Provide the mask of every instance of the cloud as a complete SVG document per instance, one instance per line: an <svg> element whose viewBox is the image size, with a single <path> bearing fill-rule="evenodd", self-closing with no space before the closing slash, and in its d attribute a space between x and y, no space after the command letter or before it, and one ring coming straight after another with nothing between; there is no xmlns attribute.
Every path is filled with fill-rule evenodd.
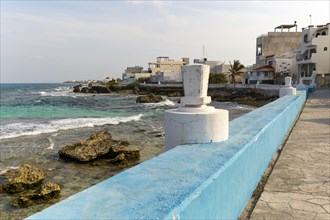
<svg viewBox="0 0 330 220"><path fill-rule="evenodd" d="M1 67L2 79L15 81L15 77L21 80L40 80L49 81L49 79L60 81L65 81L70 73L70 78L81 79L92 78L101 79L110 74L110 77L119 77L122 71L128 66L141 65L146 67L147 63L162 55L177 59L187 56L193 59L202 57L202 46L205 45L209 60L228 60L238 59L246 65L254 63L255 57L255 40L258 35L272 31L275 26L284 23L292 23L296 20L301 28L310 24L308 14L312 13L315 24L322 24L328 22L329 13L327 9L329 2L282 2L206 1L193 1L189 2L173 1L105 1L81 2L61 1L59 2L17 2L13 5L7 1L1 9Z"/></svg>

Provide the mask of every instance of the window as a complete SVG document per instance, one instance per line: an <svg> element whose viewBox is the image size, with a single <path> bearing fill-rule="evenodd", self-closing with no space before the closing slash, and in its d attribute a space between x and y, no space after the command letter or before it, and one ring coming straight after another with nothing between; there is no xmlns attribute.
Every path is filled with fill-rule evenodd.
<svg viewBox="0 0 330 220"><path fill-rule="evenodd" d="M321 35L326 35L326 32L324 30Z"/></svg>
<svg viewBox="0 0 330 220"><path fill-rule="evenodd" d="M268 61L268 65L273 65L273 61Z"/></svg>
<svg viewBox="0 0 330 220"><path fill-rule="evenodd" d="M304 36L304 43L307 43L308 41L308 35L306 33Z"/></svg>
<svg viewBox="0 0 330 220"><path fill-rule="evenodd" d="M261 55L262 53L262 48L263 47L259 46L257 48L257 55Z"/></svg>
<svg viewBox="0 0 330 220"><path fill-rule="evenodd" d="M264 72L264 76L267 77L268 77L268 72Z"/></svg>
<svg viewBox="0 0 330 220"><path fill-rule="evenodd" d="M260 72L257 72L257 76L260 76Z"/></svg>
<svg viewBox="0 0 330 220"><path fill-rule="evenodd" d="M327 47L324 47L324 51L327 51Z"/></svg>

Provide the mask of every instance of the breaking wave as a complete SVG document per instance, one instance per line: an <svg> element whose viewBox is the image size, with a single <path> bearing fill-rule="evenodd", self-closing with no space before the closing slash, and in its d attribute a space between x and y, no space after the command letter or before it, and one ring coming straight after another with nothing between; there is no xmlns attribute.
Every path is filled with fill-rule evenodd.
<svg viewBox="0 0 330 220"><path fill-rule="evenodd" d="M51 121L41 123L39 122L30 122L24 123L22 122L9 124L1 126L0 131L0 140L3 139L12 138L21 136L32 135L36 135L44 133L49 133L56 132L62 130L66 130L86 127L90 127L104 125L108 124L115 125L132 121L138 121L142 118L143 114L133 116L125 117L121 117L89 118L81 118L53 120Z"/></svg>

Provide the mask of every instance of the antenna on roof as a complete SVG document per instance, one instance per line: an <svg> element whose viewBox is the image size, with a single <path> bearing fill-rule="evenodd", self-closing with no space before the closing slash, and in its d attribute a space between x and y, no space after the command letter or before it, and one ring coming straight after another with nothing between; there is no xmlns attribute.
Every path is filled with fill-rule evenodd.
<svg viewBox="0 0 330 220"><path fill-rule="evenodd" d="M205 57L205 46L203 44L203 60Z"/></svg>
<svg viewBox="0 0 330 220"><path fill-rule="evenodd" d="M312 25L312 14L309 15L310 19L310 25Z"/></svg>

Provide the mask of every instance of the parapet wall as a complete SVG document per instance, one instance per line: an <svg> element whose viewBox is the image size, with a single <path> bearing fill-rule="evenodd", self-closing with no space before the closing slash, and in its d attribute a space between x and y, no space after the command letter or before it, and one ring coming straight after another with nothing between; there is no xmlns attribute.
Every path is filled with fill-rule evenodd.
<svg viewBox="0 0 330 220"><path fill-rule="evenodd" d="M229 129L229 138L226 142L217 143L186 145L178 146L164 153L157 157L140 164L81 192L36 214L32 215L27 219L161 219L237 219L250 199L254 190L258 184L272 157L284 139L302 108L306 99L306 91L299 91L297 96L285 96L230 122Z"/></svg>

